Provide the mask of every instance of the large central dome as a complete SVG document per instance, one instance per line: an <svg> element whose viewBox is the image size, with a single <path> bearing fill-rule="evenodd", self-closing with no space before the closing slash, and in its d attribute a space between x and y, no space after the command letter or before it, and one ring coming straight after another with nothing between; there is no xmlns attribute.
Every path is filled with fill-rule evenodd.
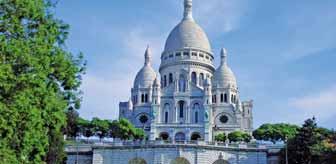
<svg viewBox="0 0 336 164"><path fill-rule="evenodd" d="M173 29L168 38L165 45L165 52L169 52L179 50L186 48L194 48L202 50L209 52L211 52L211 47L208 39L207 36L201 27L196 23L192 20L184 20L181 22Z"/></svg>
<svg viewBox="0 0 336 164"><path fill-rule="evenodd" d="M202 50L207 52L211 52L211 47L207 36L201 27L196 23L192 17L192 4L191 0L186 0L184 6L185 9L184 14L183 20L175 27L169 35L169 36L166 42L164 52L168 52L180 50L187 48L192 48Z"/></svg>

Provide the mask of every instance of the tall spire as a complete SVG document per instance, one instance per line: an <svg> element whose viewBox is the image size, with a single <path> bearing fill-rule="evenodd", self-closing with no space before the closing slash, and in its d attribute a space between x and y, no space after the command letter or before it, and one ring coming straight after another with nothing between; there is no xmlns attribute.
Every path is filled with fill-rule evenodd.
<svg viewBox="0 0 336 164"><path fill-rule="evenodd" d="M192 0L184 0L184 16L183 20L193 20L192 13Z"/></svg>
<svg viewBox="0 0 336 164"><path fill-rule="evenodd" d="M151 50L149 46L150 45L148 45L145 52L145 65L147 66L151 64L151 59L152 55L151 57L152 53L151 55Z"/></svg>
<svg viewBox="0 0 336 164"><path fill-rule="evenodd" d="M221 65L226 65L227 63L227 50L224 48L222 48L221 51Z"/></svg>

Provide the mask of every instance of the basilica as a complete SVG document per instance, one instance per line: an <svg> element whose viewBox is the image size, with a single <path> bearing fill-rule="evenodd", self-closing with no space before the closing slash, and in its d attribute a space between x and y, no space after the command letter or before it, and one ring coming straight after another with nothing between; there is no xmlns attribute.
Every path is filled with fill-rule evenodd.
<svg viewBox="0 0 336 164"><path fill-rule="evenodd" d="M220 54L217 55L213 53L210 43L206 34L193 18L192 13L192 0L184 0L184 14L182 19L171 32L166 40L165 47L161 55L161 63L157 74L151 65L152 56L157 54L153 54L148 46L144 54L144 65L136 75L132 89L130 100L119 104L119 118L126 118L138 128L143 128L148 136L148 140L155 140L186 141L199 140L211 142L218 133L229 133L235 131L244 131L250 133L252 132L253 118L252 113L253 101L241 101L236 78L228 63L227 59L229 55L226 49L222 48ZM220 58L220 64L217 68L214 64L215 58Z"/></svg>

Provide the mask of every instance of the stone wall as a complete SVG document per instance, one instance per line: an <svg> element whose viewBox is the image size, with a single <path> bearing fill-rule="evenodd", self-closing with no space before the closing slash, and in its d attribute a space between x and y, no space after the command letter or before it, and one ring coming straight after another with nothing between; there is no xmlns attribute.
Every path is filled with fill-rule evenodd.
<svg viewBox="0 0 336 164"><path fill-rule="evenodd" d="M141 145L131 144L127 145L123 144L119 145L109 145L99 146L95 145L77 146L67 146L66 151L68 155L67 164L128 164L132 161L143 161L135 164L160 164L175 164L174 161L179 160L192 164L212 164L220 161L225 164L227 163L232 164L278 164L278 154L270 153L272 149L277 151L279 150L274 148L241 146L234 147L230 146L186 144L181 144L172 143L168 144L147 144Z"/></svg>
<svg viewBox="0 0 336 164"><path fill-rule="evenodd" d="M98 147L94 148L93 155L93 164L128 164L133 159L140 159L144 160L148 164L169 164L178 158L186 160L191 164L211 164L218 160L224 160L232 164L267 164L267 151L259 149L244 149L226 148L211 146L201 146L179 145L167 145L165 146L151 146L141 147L127 146L117 148L115 147Z"/></svg>

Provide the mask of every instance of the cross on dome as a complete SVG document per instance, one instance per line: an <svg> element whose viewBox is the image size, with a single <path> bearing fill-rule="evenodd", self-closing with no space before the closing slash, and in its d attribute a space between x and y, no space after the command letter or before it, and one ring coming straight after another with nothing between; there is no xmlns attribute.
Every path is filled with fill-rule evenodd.
<svg viewBox="0 0 336 164"><path fill-rule="evenodd" d="M151 63L151 57L152 55L151 50L149 46L148 44L145 52L145 65L150 65Z"/></svg>
<svg viewBox="0 0 336 164"><path fill-rule="evenodd" d="M182 19L187 20L193 20L192 13L192 0L184 0L184 18Z"/></svg>
<svg viewBox="0 0 336 164"><path fill-rule="evenodd" d="M226 65L227 63L227 50L224 48L222 48L221 51L221 65Z"/></svg>

